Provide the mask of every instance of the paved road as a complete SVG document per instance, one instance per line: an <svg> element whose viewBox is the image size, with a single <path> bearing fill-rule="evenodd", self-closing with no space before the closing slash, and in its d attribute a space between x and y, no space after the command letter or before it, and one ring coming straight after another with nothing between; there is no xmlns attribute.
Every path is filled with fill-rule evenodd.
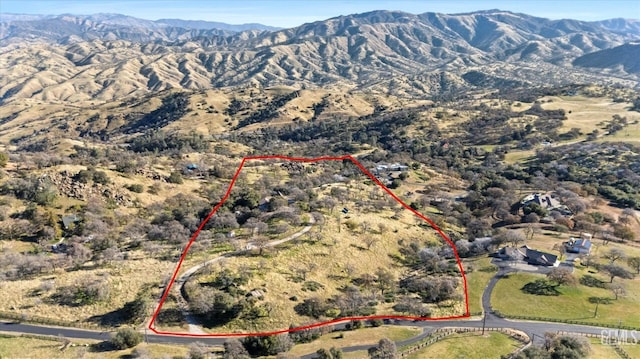
<svg viewBox="0 0 640 359"><path fill-rule="evenodd" d="M491 306L490 297L497 282L506 274L515 270L511 268L501 268L490 280L482 295L482 305L485 312L484 323L482 319L419 321L394 321L390 324L405 326L415 326L423 328L423 332L415 337L397 343L398 346L410 345L423 339L436 329L448 327L475 328L480 328L484 325L493 328L508 328L522 331L528 334L538 344L543 342L544 333L560 331L600 335L604 331L611 331L615 329L594 326L515 320L509 320L496 316ZM61 336L72 338L106 340L110 339L110 333L81 329L67 328L15 323L0 322L0 331L24 333L43 335ZM146 341L153 343L163 343L186 344L197 342L202 342L209 345L222 345L227 338L199 338L151 334L147 332ZM343 352L349 352L368 349L371 345L361 345L343 348ZM303 356L303 358L313 358L313 354ZM338 328L344 327L344 323L334 326Z"/></svg>

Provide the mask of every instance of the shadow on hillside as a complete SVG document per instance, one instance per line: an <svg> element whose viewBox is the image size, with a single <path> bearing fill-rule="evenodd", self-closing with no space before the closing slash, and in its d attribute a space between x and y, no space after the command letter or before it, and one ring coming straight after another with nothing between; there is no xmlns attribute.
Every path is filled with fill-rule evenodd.
<svg viewBox="0 0 640 359"><path fill-rule="evenodd" d="M88 321L92 323L95 323L101 326L108 327L115 327L124 324L129 324L131 318L127 318L128 311L123 307L101 315L96 315L89 318Z"/></svg>

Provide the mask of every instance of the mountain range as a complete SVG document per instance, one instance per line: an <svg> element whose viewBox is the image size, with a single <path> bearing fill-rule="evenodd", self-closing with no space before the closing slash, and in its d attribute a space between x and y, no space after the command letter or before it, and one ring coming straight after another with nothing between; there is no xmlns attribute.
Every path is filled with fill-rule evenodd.
<svg viewBox="0 0 640 359"><path fill-rule="evenodd" d="M3 14L0 18L0 69L4 75L0 79L0 100L5 103L21 97L47 101L109 101L173 88L193 90L240 85L263 86L286 85L300 87L319 87L414 96L432 96L450 93L462 88L475 88L497 83L520 86L613 81L637 87L640 71L637 59L640 37L640 21L620 19L592 22L565 19L553 20L499 10L487 10L462 14L423 13L418 15L392 11L378 11L337 17L288 29L276 29L257 24L238 25L169 19L150 21L116 14L43 16Z"/></svg>

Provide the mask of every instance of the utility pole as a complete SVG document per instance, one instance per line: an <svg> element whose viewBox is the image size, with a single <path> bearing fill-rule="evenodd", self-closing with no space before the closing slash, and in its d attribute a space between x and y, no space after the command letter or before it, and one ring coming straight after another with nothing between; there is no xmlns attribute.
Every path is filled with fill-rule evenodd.
<svg viewBox="0 0 640 359"><path fill-rule="evenodd" d="M487 314L486 312L486 310L484 313L483 320L482 335L486 334L485 333L486 319Z"/></svg>
<svg viewBox="0 0 640 359"><path fill-rule="evenodd" d="M596 304L594 318L597 318L598 306L600 301L598 300L596 300Z"/></svg>
<svg viewBox="0 0 640 359"><path fill-rule="evenodd" d="M620 339L620 333L622 320L619 320L618 333L617 335L618 339L619 341Z"/></svg>

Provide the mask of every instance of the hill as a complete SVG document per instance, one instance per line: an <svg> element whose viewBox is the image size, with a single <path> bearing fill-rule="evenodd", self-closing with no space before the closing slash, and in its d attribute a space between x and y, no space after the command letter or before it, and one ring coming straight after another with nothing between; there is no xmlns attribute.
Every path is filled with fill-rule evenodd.
<svg viewBox="0 0 640 359"><path fill-rule="evenodd" d="M241 85L339 88L407 96L443 96L464 89L482 88L489 83L537 85L614 81L637 86L638 74L615 66L600 71L573 65L573 60L583 55L622 46L640 38L633 30L636 23L624 20L608 23L595 23L572 20L552 20L497 10L489 10L474 13L450 15L434 13L416 15L402 12L380 11L338 17L277 31L252 30L237 32L208 28L215 24L167 20L151 21L111 14L80 16L65 15L54 17L4 16L2 24L2 51L0 66L7 74L0 82L0 99L5 103L18 98L32 98L47 101L78 102L108 101L171 89L197 90ZM477 74L490 80L477 81Z"/></svg>
<svg viewBox="0 0 640 359"><path fill-rule="evenodd" d="M628 73L633 73L640 74L640 63L638 60L640 57L640 43L630 43L624 45L609 49L598 51L584 55L574 60L573 63L576 66L596 68L607 68L611 69L620 67L624 71Z"/></svg>

